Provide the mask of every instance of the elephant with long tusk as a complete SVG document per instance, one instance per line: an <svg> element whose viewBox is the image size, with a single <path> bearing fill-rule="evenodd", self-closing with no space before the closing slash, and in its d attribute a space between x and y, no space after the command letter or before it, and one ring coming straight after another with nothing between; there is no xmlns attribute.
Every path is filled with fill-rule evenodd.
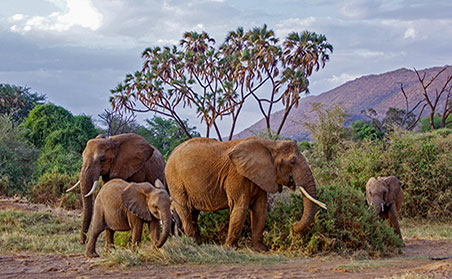
<svg viewBox="0 0 452 279"><path fill-rule="evenodd" d="M245 139L221 142L206 138L197 138L189 140L179 145L169 156L165 172L170 193L173 200L175 209L181 220L184 233L199 241L200 237L197 222L199 211L215 211L226 208L230 208L230 217L228 234L225 246L236 246L249 208L252 216L252 241L253 249L257 251L264 251L268 248L263 244L263 233L267 210L267 193L274 193L282 190L282 184L295 191L297 185L302 188L304 209L302 219L294 225L294 231L300 233L308 229L313 221L317 209L317 205L326 208L324 204L318 201L315 181L307 162L294 142L286 140L267 140L255 137Z"/></svg>
<svg viewBox="0 0 452 279"><path fill-rule="evenodd" d="M101 135L88 141L82 155L83 159L83 163L79 181L66 191L73 190L80 186L82 195L83 207L83 220L80 241L85 244L86 238L86 234L90 225L93 212L93 194L101 176L104 183L115 178L120 178L129 182L149 182L153 184L158 178L165 184L164 168L165 166L164 159L161 153L147 142L142 136L130 133L128 134L122 134L105 138Z"/></svg>

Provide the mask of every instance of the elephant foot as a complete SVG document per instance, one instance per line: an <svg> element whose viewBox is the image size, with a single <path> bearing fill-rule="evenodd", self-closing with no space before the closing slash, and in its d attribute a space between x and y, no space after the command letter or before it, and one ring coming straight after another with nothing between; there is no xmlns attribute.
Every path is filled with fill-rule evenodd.
<svg viewBox="0 0 452 279"><path fill-rule="evenodd" d="M264 244L261 242L256 242L258 243L253 243L253 247L252 247L254 251L259 252L264 252L268 251L268 247Z"/></svg>
<svg viewBox="0 0 452 279"><path fill-rule="evenodd" d="M86 238L87 238L85 233L81 233L80 238L80 242L83 246L86 242Z"/></svg>
<svg viewBox="0 0 452 279"><path fill-rule="evenodd" d="M85 253L85 257L90 258L100 257L99 256L95 251L86 251Z"/></svg>

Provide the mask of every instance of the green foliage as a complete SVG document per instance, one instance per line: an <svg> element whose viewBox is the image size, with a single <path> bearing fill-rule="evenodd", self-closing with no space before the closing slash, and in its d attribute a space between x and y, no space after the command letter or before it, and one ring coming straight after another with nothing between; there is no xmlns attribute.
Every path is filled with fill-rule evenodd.
<svg viewBox="0 0 452 279"><path fill-rule="evenodd" d="M273 250L279 252L288 252L295 255L302 254L316 254L326 252L335 252L348 255L350 252L363 250L372 256L379 255L385 255L401 246L402 242L385 221L380 219L366 204L363 192L345 184L339 185L333 184L327 187L318 186L318 198L327 204L328 210L319 209L311 229L303 234L293 233L293 225L301 218L303 209L302 195L291 194L284 197L275 203L273 210L268 214L266 225L269 231L265 236L265 243Z"/></svg>
<svg viewBox="0 0 452 279"><path fill-rule="evenodd" d="M431 131L430 116L422 118L419 122L419 130L422 132L427 132ZM441 124L441 116L437 114L435 114L433 119L435 130L440 128ZM448 119L447 117L446 123L448 122L452 122L452 115L449 115ZM452 128L452 123L448 123L445 128Z"/></svg>
<svg viewBox="0 0 452 279"><path fill-rule="evenodd" d="M336 155L337 151L339 150L344 137L344 124L348 117L348 113L343 109L336 105L331 108L325 108L324 104L316 103L312 103L312 111L317 115L317 122L305 123L304 124L311 133L311 137L315 140L316 144L315 146L323 155L326 161L333 159Z"/></svg>
<svg viewBox="0 0 452 279"><path fill-rule="evenodd" d="M227 236L229 224L229 217L230 213L229 209L219 210L221 211L211 212L201 212L198 221L198 225L201 237L204 242L213 242L219 244L221 244L225 242ZM250 216L248 213L242 232L242 237L239 242L239 245L249 243L251 235L251 229Z"/></svg>
<svg viewBox="0 0 452 279"><path fill-rule="evenodd" d="M403 129L407 129L411 130L414 126L415 120L416 122L416 117L414 113L412 112L407 113L406 110L393 107L389 107L387 111L383 120L383 124L386 128L386 129L390 131L395 129L398 128Z"/></svg>
<svg viewBox="0 0 452 279"><path fill-rule="evenodd" d="M352 122L350 127L351 129L352 134L351 136L353 140L360 140L369 139L371 140L382 139L384 135L384 132L380 131L375 127L374 122L365 122L362 120L357 120L359 121Z"/></svg>
<svg viewBox="0 0 452 279"><path fill-rule="evenodd" d="M312 144L307 141L302 141L297 143L298 147L302 152L308 150L312 148L313 144Z"/></svg>
<svg viewBox="0 0 452 279"><path fill-rule="evenodd" d="M20 132L14 124L12 116L5 114L0 115L0 182L0 192L7 195L22 194L26 193L34 171L35 169L35 161L38 155L38 151L29 144L25 142Z"/></svg>
<svg viewBox="0 0 452 279"><path fill-rule="evenodd" d="M24 131L24 137L28 140L34 145L38 148L44 147L46 138L53 132L60 129L64 129L68 124L72 122L72 114L68 111L61 107L51 104L37 105L29 114L25 121L21 125L21 127Z"/></svg>
<svg viewBox="0 0 452 279"><path fill-rule="evenodd" d="M34 177L39 177L45 173L54 171L64 173L71 175L80 171L81 163L81 157L80 155L85 147L87 141L97 135L97 131L92 122L91 118L84 115L74 116L68 111L61 107L51 104L47 104L38 106L32 110L26 120L22 123L21 127L24 132L24 137L26 138L37 147L41 149L40 155L37 161L37 170Z"/></svg>
<svg viewBox="0 0 452 279"><path fill-rule="evenodd" d="M41 104L45 101L45 96L37 93L29 93L30 88L6 84L0 84L0 114L11 114L15 122L19 122L26 117L29 113L36 105Z"/></svg>
<svg viewBox="0 0 452 279"><path fill-rule="evenodd" d="M322 69L330 58L333 48L324 35L306 31L300 33L291 32L283 41L276 37L274 32L265 25L261 27L255 27L247 31L240 27L236 30L229 32L225 40L219 47L215 45L216 41L205 32L185 32L178 46L147 48L142 55L144 61L142 69L127 75L124 81L111 91L112 95L110 101L115 110L127 112L132 111L142 111L141 105L148 111L156 112L174 119L189 137L180 113L191 109L206 127L206 138L216 131L217 138L223 138L217 125L225 117L230 117L231 125L227 136L232 139L238 118L244 105L250 99L255 101L270 128L270 115L278 103L282 105L287 116L291 109L297 105L301 94L308 93L309 78L313 72ZM277 129L278 134L282 128L287 117L283 117Z"/></svg>
<svg viewBox="0 0 452 279"><path fill-rule="evenodd" d="M178 125L177 122L171 119L166 119L156 116L151 119L147 119L146 122L147 126L139 129L137 133L141 135L152 145L161 151L162 155L167 158L173 149L181 143L189 139L188 137L182 130ZM189 127L188 120L184 120L184 124L191 137L198 137L201 135L196 131L196 127Z"/></svg>
<svg viewBox="0 0 452 279"><path fill-rule="evenodd" d="M68 187L73 185L77 182L78 178L75 174L71 176L65 173L58 172L55 168L52 172L47 172L40 176L36 183L32 186L30 194L32 202L46 204L52 206L57 206L69 209L81 209L81 201L79 195L73 192L65 193L65 191Z"/></svg>
<svg viewBox="0 0 452 279"><path fill-rule="evenodd" d="M405 193L405 200L401 210L401 216L442 219L451 217L452 211L452 201L450 197L452 193L452 165L450 161L452 154L452 135L450 129L441 129L430 133L418 134L411 132L395 132L389 135L388 141L365 141L347 144L334 161L326 162L318 151L305 152L311 164L315 177L320 184L324 185L349 183L353 187L364 192L365 185L370 177L394 175L400 179Z"/></svg>

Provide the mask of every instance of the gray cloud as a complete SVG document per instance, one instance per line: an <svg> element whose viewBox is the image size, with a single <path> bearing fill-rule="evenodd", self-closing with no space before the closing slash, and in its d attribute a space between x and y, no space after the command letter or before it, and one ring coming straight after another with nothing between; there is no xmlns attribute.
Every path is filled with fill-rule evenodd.
<svg viewBox="0 0 452 279"><path fill-rule="evenodd" d="M102 16L102 25L95 30L81 26L73 26L66 31L38 30L22 34L11 32L12 24L20 24L7 19L18 13L30 17L37 16L46 17L55 12L65 13L49 1L36 1L34 10L28 0L4 0L0 5L0 82L28 86L34 91L46 94L52 102L62 105L75 113L84 113L95 116L109 106L110 89L114 88L128 73L137 70L141 67L140 53L147 47L177 43L185 31L206 31L221 44L227 32L242 26L247 29L267 23L281 39L290 32L308 30L325 34L335 49L326 68L311 76L311 93L317 94L358 76L388 71L403 67L412 68L422 68L452 63L450 48L452 41L452 18L452 3L448 0L427 1L413 0L367 0L335 1L329 0L309 1L284 0L280 1L200 0L183 1L179 0L152 1L138 0L93 0L92 4ZM255 107L249 105L246 109L247 120L239 123L239 129L247 127L259 118ZM191 112L185 115L198 126Z"/></svg>

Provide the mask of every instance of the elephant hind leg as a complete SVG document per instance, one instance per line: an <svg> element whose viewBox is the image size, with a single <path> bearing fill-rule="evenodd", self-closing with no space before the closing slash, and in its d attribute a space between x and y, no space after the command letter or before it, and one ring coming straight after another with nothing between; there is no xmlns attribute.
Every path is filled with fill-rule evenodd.
<svg viewBox="0 0 452 279"><path fill-rule="evenodd" d="M254 202L251 207L251 215L252 237L252 241L253 249L259 252L266 251L269 249L264 245L263 240L263 234L268 206L267 199L267 193L263 191L260 191Z"/></svg>
<svg viewBox="0 0 452 279"><path fill-rule="evenodd" d="M197 243L200 243L201 240L197 224L197 220L199 215L199 211L195 210L191 210L186 207L184 207L176 205L175 207L178 215L181 221L182 225L183 232L190 237L194 238Z"/></svg>
<svg viewBox="0 0 452 279"><path fill-rule="evenodd" d="M114 233L116 232L108 228L106 228L105 233L106 231L105 238L105 248L107 251L111 248L114 247Z"/></svg>

